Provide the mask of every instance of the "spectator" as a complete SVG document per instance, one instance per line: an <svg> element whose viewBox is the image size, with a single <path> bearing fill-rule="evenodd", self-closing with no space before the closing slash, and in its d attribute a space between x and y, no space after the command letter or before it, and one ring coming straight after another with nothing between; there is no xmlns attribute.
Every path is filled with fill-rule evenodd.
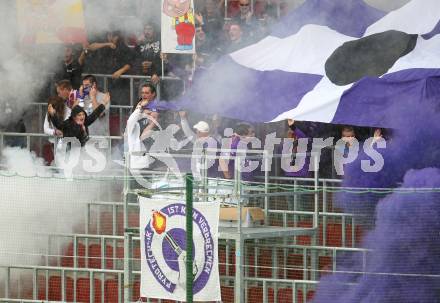
<svg viewBox="0 0 440 303"><path fill-rule="evenodd" d="M335 151L340 153L343 157L347 157L350 149L353 145L356 140L357 140L355 130L352 126L343 126L341 129L341 139L344 143L343 145L339 145L339 144L335 146Z"/></svg>
<svg viewBox="0 0 440 303"><path fill-rule="evenodd" d="M240 12L240 13L234 18L237 23L241 25L242 30L247 34L245 35L253 35L253 30L256 26L256 19L253 13L251 6L250 0L239 0Z"/></svg>
<svg viewBox="0 0 440 303"><path fill-rule="evenodd" d="M85 53L83 50L78 58L74 54L74 47L71 45L66 45L64 48L64 61L62 67L56 76L56 79L59 80L66 79L70 81L74 89L78 89L81 83L82 72L82 68L84 64L85 60Z"/></svg>
<svg viewBox="0 0 440 303"><path fill-rule="evenodd" d="M93 43L88 46L87 50L93 52L97 51L101 52L102 58L105 58L105 62L103 72L112 74L112 78L117 79L121 76L129 71L134 60L134 55L132 51L125 43L120 31L111 31L107 33L107 42L101 43Z"/></svg>
<svg viewBox="0 0 440 303"><path fill-rule="evenodd" d="M15 103L4 102L0 102L0 110L4 115L4 119L0 120L0 132L21 133L26 133L26 127L24 121L24 115ZM26 137L18 136L5 136L4 139L4 145L7 146L25 148L27 145L26 141Z"/></svg>
<svg viewBox="0 0 440 303"><path fill-rule="evenodd" d="M201 26L197 26L196 29L196 52L197 50L196 57L196 66L206 68L210 66L214 62L215 62L219 55L218 49L214 46L212 41L206 34Z"/></svg>
<svg viewBox="0 0 440 303"><path fill-rule="evenodd" d="M265 8L265 13L264 11L263 15L266 14L272 18L274 19L278 19L281 13L281 5L280 0L271 0L269 1L268 1Z"/></svg>
<svg viewBox="0 0 440 303"><path fill-rule="evenodd" d="M71 113L71 109L67 106L62 98L58 96L51 96L48 100L48 104L52 105L52 106L55 111L55 115L57 116L57 120L61 121L65 121L70 117ZM51 121L47 113L44 120L44 133L50 136L49 141L53 148L51 150L55 153L57 149L58 145L58 138L63 138L63 132L55 127ZM49 163L53 160L54 154L48 156L49 158L45 160Z"/></svg>
<svg viewBox="0 0 440 303"><path fill-rule="evenodd" d="M229 28L228 33L229 40L229 44L226 49L226 53L231 53L240 49L246 46L246 43L243 38L243 33L240 24L236 23L232 23Z"/></svg>
<svg viewBox="0 0 440 303"><path fill-rule="evenodd" d="M137 54L137 57L135 65L135 72L139 74L144 75L151 76L151 81L155 84L159 81L159 77L162 73L162 64L160 55L161 51L160 36L156 32L154 25L151 23L147 23L144 27L143 36L139 39L135 50Z"/></svg>
<svg viewBox="0 0 440 303"><path fill-rule="evenodd" d="M101 67L101 72L112 75L113 80L109 82L109 87L112 94L112 101L116 104L122 104L129 94L129 83L128 79L119 79L122 75L127 73L131 68L132 65L135 60L135 52L126 45L120 31L112 31L107 33L107 42L103 43L93 43L87 48L91 51L98 51L98 57L104 58Z"/></svg>
<svg viewBox="0 0 440 303"><path fill-rule="evenodd" d="M79 90L78 99L79 104L85 111L87 115L91 115L94 110L101 104L104 104L104 99L108 99L110 101L109 93L105 94L99 91L96 79L93 75L86 75L82 81L82 85ZM109 136L109 108L110 106L108 101L105 110L93 124L89 128L89 134L96 136Z"/></svg>
<svg viewBox="0 0 440 303"><path fill-rule="evenodd" d="M250 142L255 136L255 131L251 124L245 123L240 123L236 125L234 136L233 134L230 150L237 150L239 146L240 141L246 144ZM225 179L231 179L234 177L235 159L234 159L237 154L236 152L228 152L223 154L223 156L231 157L229 160L227 159L220 158L219 163L222 172ZM246 181L251 181L254 179L255 171L250 172L241 172L241 180ZM249 166L249 160L245 158L243 164L241 168Z"/></svg>
<svg viewBox="0 0 440 303"><path fill-rule="evenodd" d="M141 138L141 141L148 137L151 131L155 128L156 124L155 122L159 119L158 104L156 97L156 89L154 85L148 83L141 85L140 92L140 99L138 103L134 106L133 111L129 118L127 122L127 130L129 133L138 132L137 138ZM127 134L129 137L130 139L130 134Z"/></svg>
<svg viewBox="0 0 440 303"><path fill-rule="evenodd" d="M280 4L280 17L283 17L287 15L289 11L289 4L285 1L281 1Z"/></svg>
<svg viewBox="0 0 440 303"><path fill-rule="evenodd" d="M56 114L55 110L51 104L48 105L48 113L51 121L56 128L62 131L64 137L73 137L77 138L83 147L89 139L89 134L88 127L103 113L105 109L105 105L111 100L107 94L103 101L103 104L101 104L93 111L91 115L87 115L87 114L81 106L75 106L72 110L70 117L66 121L61 121Z"/></svg>
<svg viewBox="0 0 440 303"><path fill-rule="evenodd" d="M299 164L303 164L303 166L298 168L299 167L294 167L296 163L296 156L298 152L298 145L299 141L297 140L304 138L308 138L295 124L294 120L288 118L287 122L289 128L287 136L288 138L293 139L292 156L290 164L295 170L294 172L285 172L285 175L289 177L308 177L309 173L309 168L310 158L306 156L304 163L297 163ZM301 151L306 152L307 150Z"/></svg>
<svg viewBox="0 0 440 303"><path fill-rule="evenodd" d="M201 12L196 13L195 17L197 22L197 26L201 26L208 37L216 45L218 45L224 41L220 41L221 33L224 25L224 21L222 17L219 13L218 7L214 0L206 0L204 10Z"/></svg>
<svg viewBox="0 0 440 303"><path fill-rule="evenodd" d="M193 61L191 56L183 56L179 54L171 54L161 53L161 57L163 61L163 65L165 70L164 72L165 76L177 78L175 79L170 79L170 78L165 81L160 82L161 91L160 100L171 100L179 96L183 92L184 88L184 82L188 81L188 77L191 73L187 69L188 65L192 66L193 65L188 63Z"/></svg>
<svg viewBox="0 0 440 303"><path fill-rule="evenodd" d="M204 121L199 121L191 128L187 118L187 113L184 111L180 111L179 114L181 122L181 128L185 136L185 140L180 141L183 142L191 142L193 145L193 155L197 154L200 155L202 150L211 149L217 150L218 146L217 140L210 135L210 127L208 123ZM202 165L202 159L197 157L189 161L187 161L191 159L180 159L179 164L180 169L184 171L188 171L190 167L186 168L188 163L191 163L192 172L198 176L199 176ZM218 177L218 161L215 159L207 159L208 168L207 172L209 177ZM209 150L207 154L212 154Z"/></svg>
<svg viewBox="0 0 440 303"><path fill-rule="evenodd" d="M204 121L200 121L193 126L193 128L196 132L194 133L191 128L188 121L187 117L187 113L184 111L180 111L179 114L181 120L181 124L182 130L187 138L191 140L190 141L194 142L198 139L210 138L210 127L208 123ZM209 147L214 148L214 145ZM213 138L216 141L215 139Z"/></svg>
<svg viewBox="0 0 440 303"><path fill-rule="evenodd" d="M73 89L70 81L68 80L62 80L56 83L56 87L57 95L63 99L67 107L72 108L76 105L77 91Z"/></svg>
<svg viewBox="0 0 440 303"><path fill-rule="evenodd" d="M347 147L353 146L352 145L354 140L356 140L356 134L354 128L351 126L343 126L341 130L341 138L345 143Z"/></svg>

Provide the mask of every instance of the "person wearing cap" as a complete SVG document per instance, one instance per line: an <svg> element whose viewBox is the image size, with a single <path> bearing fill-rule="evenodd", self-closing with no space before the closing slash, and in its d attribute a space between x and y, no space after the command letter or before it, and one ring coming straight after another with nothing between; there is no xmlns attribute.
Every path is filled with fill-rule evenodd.
<svg viewBox="0 0 440 303"><path fill-rule="evenodd" d="M179 115L181 119L181 126L182 130L187 138L194 144L195 149L213 149L217 150L218 146L218 142L210 133L210 127L208 123L204 121L200 121L191 127L195 130L195 134L190 127L187 118L187 113L183 111L179 111ZM218 177L218 159L212 159L208 161L208 171L207 173L209 177ZM198 172L200 169L200 163L198 163L193 166Z"/></svg>
<svg viewBox="0 0 440 303"><path fill-rule="evenodd" d="M187 138L191 140L190 141L194 143L197 139L210 137L210 127L208 123L204 121L200 121L191 127L195 130L195 134L189 124L187 117L187 113L185 111L181 111L180 110L179 115L181 119L181 126L182 130Z"/></svg>
<svg viewBox="0 0 440 303"><path fill-rule="evenodd" d="M73 137L77 138L80 142L81 146L84 146L89 139L89 132L88 127L99 118L99 116L103 113L105 109L105 105L109 102L110 98L107 94L101 103L89 116L81 106L77 105L72 109L70 117L66 121L61 121L56 114L55 110L51 104L48 105L48 114L53 125L58 129L62 131L64 137Z"/></svg>
<svg viewBox="0 0 440 303"><path fill-rule="evenodd" d="M209 135L210 129L208 123L204 121L199 121L198 123L193 126L193 127L196 131L196 135L198 139L199 138L208 137Z"/></svg>

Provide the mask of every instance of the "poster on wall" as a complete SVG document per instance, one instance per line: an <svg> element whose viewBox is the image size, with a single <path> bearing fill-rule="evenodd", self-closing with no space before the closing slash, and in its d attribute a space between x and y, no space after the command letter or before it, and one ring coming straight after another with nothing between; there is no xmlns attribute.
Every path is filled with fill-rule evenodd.
<svg viewBox="0 0 440 303"><path fill-rule="evenodd" d="M140 208L141 264L141 297L167 299L179 301L186 301L186 205L184 201L180 202L145 198L139 198ZM221 301L218 265L218 238L219 204L214 202L196 202L193 208L193 268L194 280L193 285L194 301Z"/></svg>
<svg viewBox="0 0 440 303"><path fill-rule="evenodd" d="M85 43L87 39L85 27L84 14L82 0L16 0L17 19L20 41L25 44L42 44L65 43Z"/></svg>
<svg viewBox="0 0 440 303"><path fill-rule="evenodd" d="M162 52L166 53L195 54L195 42L194 44L195 30L194 5L192 0L162 0L161 29L161 36Z"/></svg>

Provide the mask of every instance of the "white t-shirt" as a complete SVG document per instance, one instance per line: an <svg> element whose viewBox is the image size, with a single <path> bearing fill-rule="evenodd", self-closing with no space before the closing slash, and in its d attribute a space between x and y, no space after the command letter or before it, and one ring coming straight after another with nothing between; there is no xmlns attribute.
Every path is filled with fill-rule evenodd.
<svg viewBox="0 0 440 303"><path fill-rule="evenodd" d="M104 112L103 115L88 127L90 136L110 136L109 125L109 110L110 104L108 103ZM89 116L93 111L92 103L89 95L84 100L84 109ZM103 105L103 98L105 97L105 93L99 92L97 94L97 102Z"/></svg>
<svg viewBox="0 0 440 303"><path fill-rule="evenodd" d="M55 128L52 123L48 121L48 119L47 112L44 119L44 126L43 124L44 129L44 133L50 136L55 136ZM67 106L65 107L64 116L64 120L66 120L70 117L71 111L71 109ZM49 138L49 142L54 143L55 143L55 139L53 138Z"/></svg>

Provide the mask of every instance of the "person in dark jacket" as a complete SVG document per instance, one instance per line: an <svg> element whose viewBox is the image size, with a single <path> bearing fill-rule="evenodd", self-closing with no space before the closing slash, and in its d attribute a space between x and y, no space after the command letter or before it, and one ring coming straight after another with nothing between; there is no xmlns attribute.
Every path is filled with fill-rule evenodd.
<svg viewBox="0 0 440 303"><path fill-rule="evenodd" d="M62 121L55 115L56 111L49 103L48 109L48 113L51 120L54 126L58 129L62 131L64 137L73 137L77 138L80 142L83 147L89 139L89 134L88 127L103 113L105 109L105 105L109 102L110 98L104 98L103 103L98 106L89 116L82 107L78 105L73 108L69 119Z"/></svg>

